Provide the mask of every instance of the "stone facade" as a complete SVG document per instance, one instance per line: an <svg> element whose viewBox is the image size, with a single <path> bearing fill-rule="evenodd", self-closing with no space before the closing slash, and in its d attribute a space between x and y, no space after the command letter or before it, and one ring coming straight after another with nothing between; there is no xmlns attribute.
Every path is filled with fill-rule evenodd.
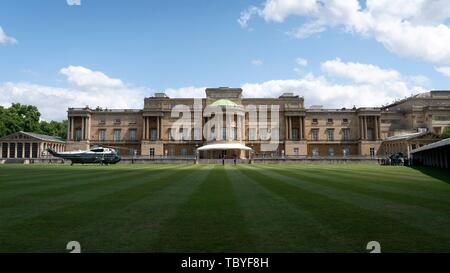
<svg viewBox="0 0 450 273"><path fill-rule="evenodd" d="M433 91L396 102L390 105L377 108L327 109L318 106L305 109L303 98L289 93L284 94L277 98L242 98L242 88L206 88L206 98L199 99L171 98L162 93L156 93L154 97L144 98L144 109L111 109L69 108L68 113L69 122L67 146L67 150L78 149L86 149L93 145L100 145L117 148L122 156L131 155L158 157L196 157L196 149L208 144L228 142L239 143L252 148L254 153L240 151L206 151L199 155L203 158L219 158L225 154L229 157L247 158L251 156L258 157L375 157L379 151L384 139L407 132L417 131L418 128L425 128L438 134L450 123L450 91ZM190 137L174 140L169 133L182 115L173 110L186 111L191 115L190 121L202 128L213 120L207 110L211 105L233 110L230 119L223 119L228 129L219 128L200 130L190 128ZM269 107L267 125L255 124L251 119L249 110L253 107L259 108L265 106ZM279 139L270 143L260 136L278 129ZM279 111L277 117L272 121L271 105L276 105ZM176 133L187 133L183 126ZM232 137L227 139L221 139L222 133ZM211 134L216 138L211 140Z"/></svg>
<svg viewBox="0 0 450 273"><path fill-rule="evenodd" d="M65 149L66 143L63 139L56 137L32 133L26 132L19 132L0 138L0 162L8 160L12 160L16 159L21 160L31 160L43 158L47 157L47 148L51 148L58 152L64 151Z"/></svg>

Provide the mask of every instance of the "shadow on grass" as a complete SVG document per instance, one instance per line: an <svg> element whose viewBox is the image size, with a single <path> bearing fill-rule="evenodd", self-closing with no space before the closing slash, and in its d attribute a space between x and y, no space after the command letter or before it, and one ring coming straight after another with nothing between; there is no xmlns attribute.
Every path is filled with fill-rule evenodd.
<svg viewBox="0 0 450 273"><path fill-rule="evenodd" d="M434 178L444 182L448 184L450 184L450 173L448 169L444 169L431 167L419 166L413 166L412 169L419 171L428 176L430 176Z"/></svg>

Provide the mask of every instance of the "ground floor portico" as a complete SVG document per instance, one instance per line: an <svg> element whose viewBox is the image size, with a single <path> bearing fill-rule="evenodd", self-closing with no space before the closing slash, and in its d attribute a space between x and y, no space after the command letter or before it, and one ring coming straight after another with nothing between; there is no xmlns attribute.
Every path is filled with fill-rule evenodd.
<svg viewBox="0 0 450 273"><path fill-rule="evenodd" d="M65 151L65 141L56 137L32 133L24 132L18 132L13 134L0 138L0 160L19 159L35 159L42 158L47 156L47 149L50 148L58 152Z"/></svg>

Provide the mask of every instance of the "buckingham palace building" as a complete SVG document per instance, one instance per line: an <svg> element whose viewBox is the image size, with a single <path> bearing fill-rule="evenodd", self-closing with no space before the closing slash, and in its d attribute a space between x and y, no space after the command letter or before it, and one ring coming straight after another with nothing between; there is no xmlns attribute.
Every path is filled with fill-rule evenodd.
<svg viewBox="0 0 450 273"><path fill-rule="evenodd" d="M201 99L187 98L169 98L165 93L157 93L152 97L145 98L143 109L68 108L68 137L65 150L83 150L95 145L115 148L123 155L160 158L181 157L217 158L282 157L302 158L317 157L364 157L369 158L380 157L401 150L407 153L411 150L439 140L440 133L450 124L450 91L432 91L413 96L382 107L369 107L332 109L316 106L305 108L303 97L289 93L280 94L279 98L246 98L242 96L242 88L206 88L206 97Z"/></svg>

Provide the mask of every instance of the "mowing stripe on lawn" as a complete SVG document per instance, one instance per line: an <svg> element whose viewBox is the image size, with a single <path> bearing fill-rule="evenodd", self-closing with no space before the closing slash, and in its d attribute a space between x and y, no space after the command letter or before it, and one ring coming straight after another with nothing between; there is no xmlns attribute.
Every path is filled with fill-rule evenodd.
<svg viewBox="0 0 450 273"><path fill-rule="evenodd" d="M225 173L224 167L216 165L191 196L188 201L184 202L179 208L176 215L162 226L157 243L158 248L155 251L171 252L244 252L250 249L255 249L252 246L251 235L245 225L244 217L237 205L236 196L232 186Z"/></svg>
<svg viewBox="0 0 450 273"><path fill-rule="evenodd" d="M428 232L434 234L450 239L450 220L449 213L435 211L418 206L413 206L399 202L393 201L383 198L372 197L374 195L363 194L353 191L348 188L343 190L339 188L339 184L328 179L323 175L321 179L317 178L311 182L304 179L299 179L298 176L288 174L284 175L276 170L271 171L266 169L265 172L283 181L303 188L307 188L312 191L326 195L337 200L358 206L365 209L371 210L377 213L381 212L386 216L401 222ZM327 182L323 182L325 179Z"/></svg>
<svg viewBox="0 0 450 273"><path fill-rule="evenodd" d="M324 225L332 227L338 232L334 235L343 240L343 244L348 246L351 251L361 251L361 245L369 241L376 240L382 242L389 242L389 246L385 244L384 248L389 251L406 251L410 249L426 251L430 241L436 241L434 247L442 250L448 248L448 240L442 241L443 237L435 234L431 234L419 229L390 218L383 214L385 211L374 211L371 203L366 206L360 198L357 203L352 199L359 196L351 192L345 192L312 183L296 180L276 173L268 170L244 166L248 173L254 176L258 183L277 194L281 195L289 201L314 215ZM403 234L415 234L415 240L404 240Z"/></svg>
<svg viewBox="0 0 450 273"><path fill-rule="evenodd" d="M181 169L167 175L150 181L145 177L131 181L123 182L121 187L111 188L107 188L108 192L104 192L99 195L94 193L88 194L88 200L69 206L54 210L36 217L28 218L17 224L4 228L0 228L0 234L9 234L8 237L0 237L0 252L17 251L55 251L55 244L63 242L58 240L60 236L94 221L107 216L116 210L126 206L143 198L151 192L158 190L174 182L181 177L188 175L191 171L190 169Z"/></svg>
<svg viewBox="0 0 450 273"><path fill-rule="evenodd" d="M116 187L121 188L128 185L122 182L132 179L144 176L149 179L162 177L170 174L170 170L161 169L150 172L127 172L122 175L115 175L114 177L106 176L99 179L94 176L89 180L82 183L74 181L68 181L73 185L65 186L59 186L49 190L35 191L24 196L16 197L3 200L0 204L0 217L4 220L0 225L10 225L22 220L26 217L32 217L76 203L86 200L86 198L94 198L103 193L103 188L108 193ZM186 166L180 168L186 168ZM93 194L89 194L91 191Z"/></svg>
<svg viewBox="0 0 450 273"><path fill-rule="evenodd" d="M48 192L52 194L54 190L58 191L67 187L76 187L87 184L92 185L93 181L97 182L110 180L112 177L116 178L130 176L134 176L143 172L151 171L156 172L162 171L170 167L162 168L156 170L150 169L140 169L124 171L114 170L105 170L101 172L97 172L92 173L89 169L81 170L78 175L72 176L63 176L46 179L41 179L39 184L27 185L24 186L25 190L20 186L9 191L5 190L1 191L0 197L4 196L11 197L21 196L22 198L29 194L35 195L35 193ZM29 179L34 179L31 175Z"/></svg>
<svg viewBox="0 0 450 273"><path fill-rule="evenodd" d="M241 172L237 168L227 167L227 174L234 187L239 207L242 211L245 217L245 221L254 242L254 249L249 250L252 252L309 252L338 251L343 252L348 251L347 247L342 245L341 242L336 242L332 231L328 228L320 224L312 215L298 207L294 206L283 198L277 195L263 187L245 171Z"/></svg>
<svg viewBox="0 0 450 273"><path fill-rule="evenodd" d="M309 171L304 171L292 169L284 169L280 172L279 168L269 167L265 167L268 169L297 179L306 180L312 180L323 185L341 189L369 195L373 197L390 200L390 201L407 205L416 206L443 212L444 213L450 213L450 207L443 205L445 204L450 205L450 200L448 200L448 194L446 199L442 196L439 198L434 197L438 194L431 192L414 192L413 194L405 187L404 192L397 188L392 189L386 185L391 180L389 176L382 179L378 178L376 183L370 183L373 182L370 178L359 175L352 176L348 174L344 174L334 171L327 171L327 176L324 176L323 172L307 170Z"/></svg>
<svg viewBox="0 0 450 273"><path fill-rule="evenodd" d="M3 200L0 206L0 215L3 220L0 224L0 226L6 225L10 225L27 217L33 217L80 202L94 198L102 194L108 194L114 190L123 188L129 186L123 181L128 181L135 178L144 177L148 179L158 178L170 174L166 169L152 170L152 172L128 172L122 175L117 175L112 178L108 176L96 180L94 176L88 181L81 183L72 181L72 186L59 186L51 190L43 190L43 192L34 192L24 196Z"/></svg>
<svg viewBox="0 0 450 273"><path fill-rule="evenodd" d="M12 207L16 201L39 201L39 199L46 199L49 197L54 197L68 193L74 193L78 191L85 191L86 189L93 188L104 185L108 186L112 183L123 181L125 179L130 179L134 177L138 177L143 174L149 174L143 170L141 171L130 171L124 172L106 171L99 176L96 174L83 173L81 177L77 176L62 178L58 181L55 179L50 179L50 181L44 180L41 187L28 187L27 190L21 190L19 189L15 192L2 192L1 197L6 196L10 198L3 199L3 201L0 208L7 208L10 202ZM165 172L163 168L158 170L149 170L153 173Z"/></svg>
<svg viewBox="0 0 450 273"><path fill-rule="evenodd" d="M175 183L172 183L165 187L148 195L144 198L125 207L118 209L107 217L101 219L93 222L77 230L72 234L63 238L65 240L72 238L80 238L84 247L84 252L154 252L160 248L159 235L164 227L164 223L168 221L175 216L180 205L187 201L196 190L199 185L206 179L213 166L209 165L204 165L196 167L187 175L176 179Z"/></svg>

